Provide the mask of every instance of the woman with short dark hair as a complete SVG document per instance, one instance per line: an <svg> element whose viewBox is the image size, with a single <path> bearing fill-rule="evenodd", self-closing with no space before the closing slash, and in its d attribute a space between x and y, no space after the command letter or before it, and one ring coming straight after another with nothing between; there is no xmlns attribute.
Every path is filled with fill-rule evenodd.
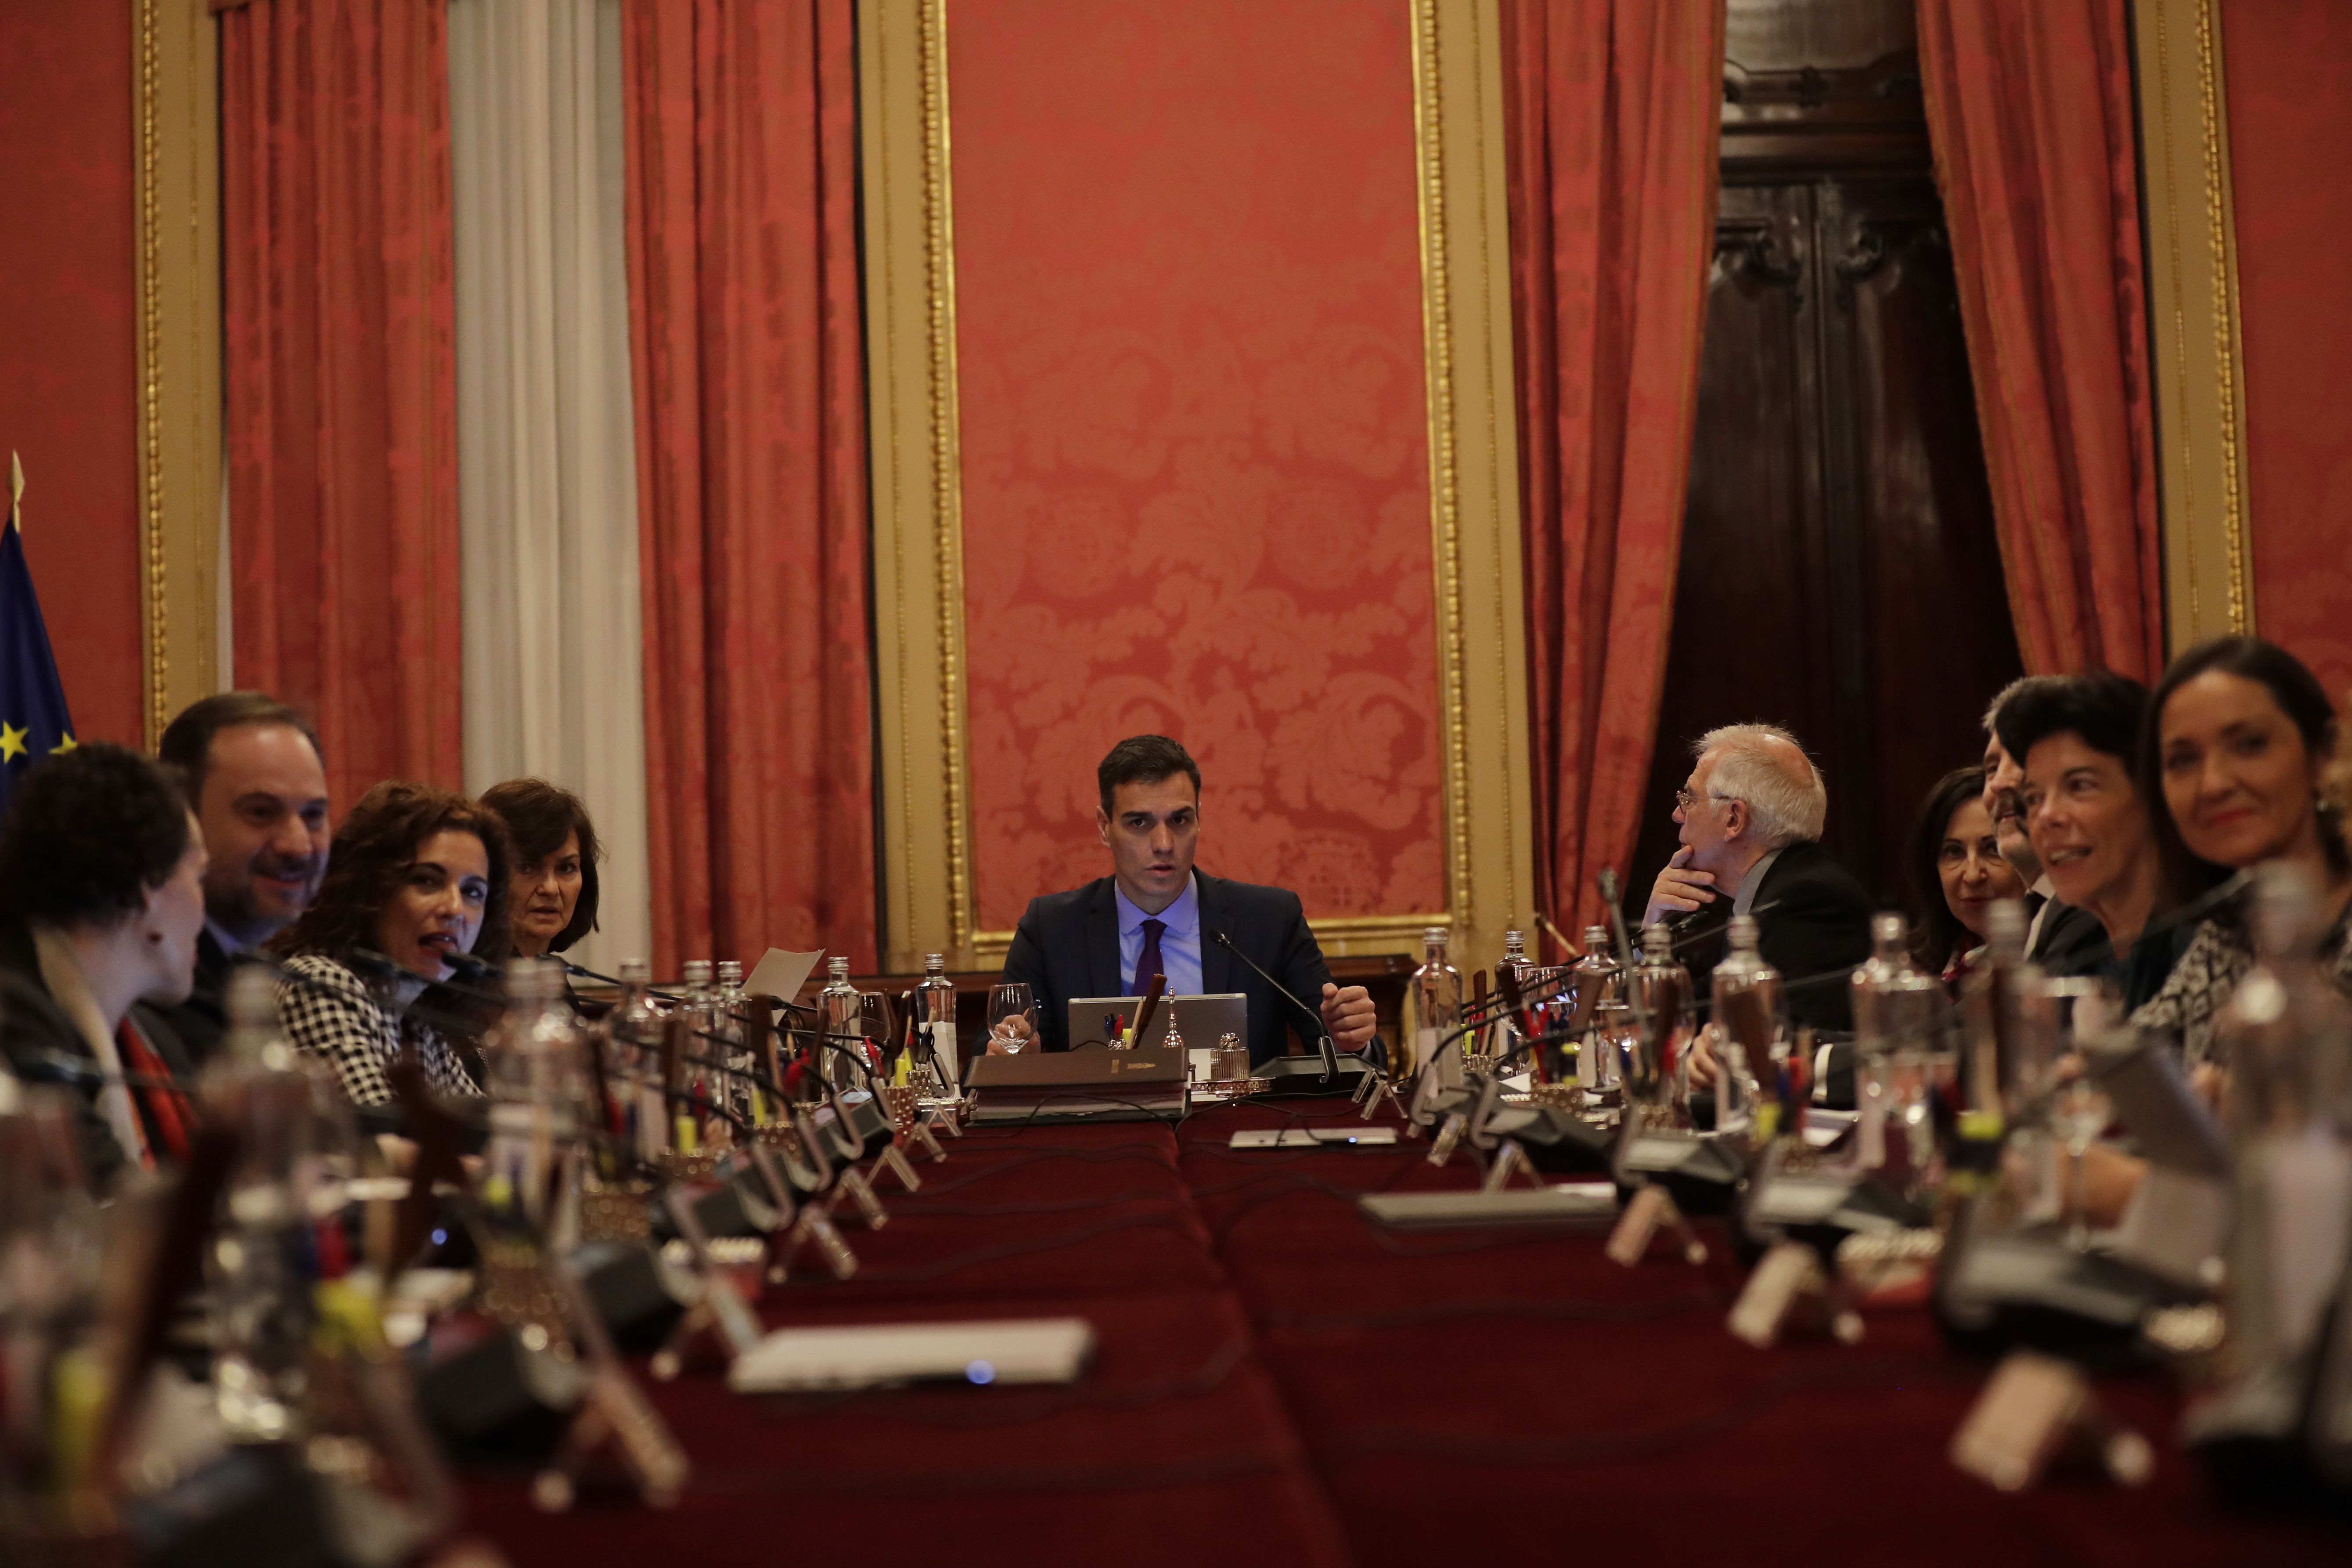
<svg viewBox="0 0 2352 1568"><path fill-rule="evenodd" d="M127 1167L184 1157L189 1122L186 1103L171 1081L189 1071L176 1037L140 1003L177 1004L189 994L204 917L205 847L177 781L160 764L118 745L91 742L42 760L18 778L0 826L0 1043L20 1078L70 1081L83 1095L82 1152L86 1173L101 1188Z"/></svg>
<svg viewBox="0 0 2352 1568"><path fill-rule="evenodd" d="M299 920L268 944L288 961L278 1002L288 1035L297 1047L329 1060L354 1105L383 1106L394 1098L385 1072L403 1051L414 1049L431 1086L444 1094L480 1095L442 1020L415 1005L426 987L454 976L454 957L504 946L509 854L504 827L498 816L458 794L392 780L372 788L335 835L320 890Z"/></svg>
<svg viewBox="0 0 2352 1568"><path fill-rule="evenodd" d="M599 894L598 867L604 854L583 801L569 791L541 778L523 778L499 784L482 794L479 801L504 822L510 844L509 928L510 952L516 957L540 957L564 952L597 926Z"/></svg>

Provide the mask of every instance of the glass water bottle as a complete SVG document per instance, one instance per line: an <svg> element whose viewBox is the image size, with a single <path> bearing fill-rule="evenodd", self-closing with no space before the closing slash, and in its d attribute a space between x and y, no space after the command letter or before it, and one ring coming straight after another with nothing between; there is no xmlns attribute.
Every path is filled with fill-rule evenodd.
<svg viewBox="0 0 2352 1568"><path fill-rule="evenodd" d="M1448 962L1446 929L1433 926L1423 929L1424 961L1412 973L1407 990L1404 1039L1410 1043L1409 1052L1398 1063L1393 1076L1399 1083L1410 1080L1432 1059L1441 1041L1462 1026L1464 989L1462 973ZM1450 1088L1459 1085L1459 1070L1446 1072L1440 1087Z"/></svg>
<svg viewBox="0 0 2352 1568"><path fill-rule="evenodd" d="M1725 1051L1717 1097L1717 1129L1724 1131L1754 1122L1788 1048L1781 1039L1781 1016L1784 995L1782 975L1759 955L1759 929L1753 915L1738 914L1727 924L1727 952L1711 977L1711 1014Z"/></svg>
<svg viewBox="0 0 2352 1568"><path fill-rule="evenodd" d="M847 957L833 957L828 962L828 981L819 997L820 1023L823 1037L820 1072L824 1083L845 1091L866 1088L866 1074L863 1043L863 998L849 979Z"/></svg>
<svg viewBox="0 0 2352 1568"><path fill-rule="evenodd" d="M917 1037L928 1047L920 1058L915 1080L920 1095L927 1097L950 1097L960 1079L956 1031L957 994L953 983L946 977L944 954L936 952L925 955L925 973L916 996Z"/></svg>
<svg viewBox="0 0 2352 1568"><path fill-rule="evenodd" d="M1887 911L1873 918L1874 955L1854 972L1850 983L1854 1028L1859 1164L1864 1172L1883 1169L1893 1155L1910 1173L1913 1185L1926 1179L1934 1155L1934 1131L1927 1093L1933 1035L1946 1001L1940 981L1918 968L1909 956L1907 924L1903 915Z"/></svg>
<svg viewBox="0 0 2352 1568"><path fill-rule="evenodd" d="M310 1227L310 1201L324 1153L310 1065L282 1037L272 975L259 964L232 970L226 1000L228 1026L224 1049L204 1084L208 1117L237 1134L237 1160L227 1183L220 1228L207 1255L215 1392L219 1415L231 1438L249 1442L281 1442L300 1438L307 1356L314 1327L315 1247Z"/></svg>
<svg viewBox="0 0 2352 1568"><path fill-rule="evenodd" d="M1583 953L1571 967L1572 984L1567 1001L1566 1022L1577 1044L1579 1085L1590 1094L1599 1094L1620 1088L1621 1068L1614 1033L1601 1027L1603 1005L1623 999L1623 971L1612 952L1609 928L1597 924L1585 928Z"/></svg>
<svg viewBox="0 0 2352 1568"><path fill-rule="evenodd" d="M1628 1097L1655 1109L1665 1106L1673 1096L1676 1040L1690 1021L1694 994L1692 976L1674 953L1672 932L1661 922L1644 930L1643 955L1629 980L1629 1000L1633 1003L1638 1038L1627 1079Z"/></svg>

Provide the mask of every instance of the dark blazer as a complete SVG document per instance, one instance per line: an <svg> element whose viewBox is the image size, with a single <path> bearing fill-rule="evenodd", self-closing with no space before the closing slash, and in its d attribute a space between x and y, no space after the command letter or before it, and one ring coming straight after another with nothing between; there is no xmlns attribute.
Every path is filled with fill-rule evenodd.
<svg viewBox="0 0 2352 1568"><path fill-rule="evenodd" d="M31 931L21 923L0 924L0 1050L17 1077L27 1082L57 1082L60 1075L55 1058L64 1057L95 1064L87 1041L43 982ZM67 1085L76 1097L78 1138L85 1172L95 1192L105 1193L128 1164L113 1131L97 1109L98 1085L79 1082ZM139 1030L173 1076L187 1079L192 1071L180 1040L160 1010L142 1005L133 1006ZM151 1149L158 1146L147 1097L134 1092L133 1100L146 1122Z"/></svg>
<svg viewBox="0 0 2352 1568"><path fill-rule="evenodd" d="M1850 991L1843 973L1870 958L1873 901L1862 885L1817 842L1801 841L1785 846L1766 872L1749 909L1759 922L1759 954L1783 976L1791 1025L1844 1032L1852 1028ZM1684 917L1675 937L1702 1003L1707 995L1710 974L1726 952L1735 889L1719 891L1717 901Z"/></svg>
<svg viewBox="0 0 2352 1568"><path fill-rule="evenodd" d="M1318 1028L1211 936L1221 931L1307 1005L1318 1005L1330 974L1296 894L1284 889L1218 879L1195 869L1201 919L1202 984L1206 994L1243 993L1247 998L1250 1055L1255 1065L1285 1054L1285 1039L1294 1026L1302 1035ZM1039 1010L1038 1027L1045 1050L1066 1050L1066 1004L1075 997L1123 995L1114 880L1108 876L1076 889L1034 899L1021 921L1003 967L1002 980L1029 984Z"/></svg>
<svg viewBox="0 0 2352 1568"><path fill-rule="evenodd" d="M175 1006L155 1008L172 1026L191 1062L200 1067L215 1053L226 1032L226 995L228 975L236 961L220 945L209 926L200 934L194 984L189 999Z"/></svg>
<svg viewBox="0 0 2352 1568"><path fill-rule="evenodd" d="M2111 955L2105 928L2090 910L2053 900L2045 909L2037 939L2025 955L2050 975L2063 978L2097 973Z"/></svg>

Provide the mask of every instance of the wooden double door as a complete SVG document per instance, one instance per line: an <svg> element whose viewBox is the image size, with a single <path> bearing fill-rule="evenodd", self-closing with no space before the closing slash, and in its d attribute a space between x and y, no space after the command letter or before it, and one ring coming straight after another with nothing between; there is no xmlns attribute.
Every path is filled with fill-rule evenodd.
<svg viewBox="0 0 2352 1568"><path fill-rule="evenodd" d="M1658 867L1674 849L1673 793L1687 775L1690 740L1718 724L1754 720L1785 724L1824 768L1830 798L1825 844L1890 908L1909 903L1901 847L1919 802L1940 773L1979 757L1984 705L2021 668L1996 540L1948 230L1927 159L1924 121L1906 118L1897 136L1777 136L1768 152L1742 160L1727 110L1726 169L1708 292L1690 483L1659 732L1628 900L1638 910ZM1876 64L1874 112L1906 86L1900 59Z"/></svg>

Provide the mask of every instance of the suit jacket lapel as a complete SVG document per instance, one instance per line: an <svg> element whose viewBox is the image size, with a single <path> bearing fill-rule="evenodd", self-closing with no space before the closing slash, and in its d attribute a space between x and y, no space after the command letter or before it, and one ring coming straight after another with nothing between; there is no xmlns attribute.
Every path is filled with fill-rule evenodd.
<svg viewBox="0 0 2352 1568"><path fill-rule="evenodd" d="M1087 921L1087 945L1093 995L1113 997L1123 994L1118 931L1113 879L1099 879L1088 901Z"/></svg>
<svg viewBox="0 0 2352 1568"><path fill-rule="evenodd" d="M1233 958L1212 932L1232 933L1230 924L1230 907L1222 880L1196 871L1203 994L1225 994L1236 989L1232 984Z"/></svg>

